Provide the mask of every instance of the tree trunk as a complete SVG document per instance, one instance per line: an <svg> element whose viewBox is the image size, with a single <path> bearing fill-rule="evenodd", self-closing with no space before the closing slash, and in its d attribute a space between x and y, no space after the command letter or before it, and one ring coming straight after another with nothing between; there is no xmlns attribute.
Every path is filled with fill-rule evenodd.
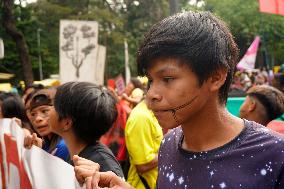
<svg viewBox="0 0 284 189"><path fill-rule="evenodd" d="M12 11L13 11L14 1L12 0L2 0L3 8L2 19L3 17L3 25L6 30L6 31L12 38L15 41L20 60L22 67L25 85L25 86L29 85L33 83L33 76L32 67L28 51L28 47L24 37L23 35L17 28L14 21Z"/></svg>
<svg viewBox="0 0 284 189"><path fill-rule="evenodd" d="M179 12L179 1L177 0L169 0L170 10L170 15L172 15Z"/></svg>

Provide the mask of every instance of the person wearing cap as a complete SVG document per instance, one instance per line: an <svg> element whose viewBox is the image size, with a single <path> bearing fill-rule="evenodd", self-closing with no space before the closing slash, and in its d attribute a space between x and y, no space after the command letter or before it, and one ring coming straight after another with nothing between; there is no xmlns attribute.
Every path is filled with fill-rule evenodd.
<svg viewBox="0 0 284 189"><path fill-rule="evenodd" d="M261 124L265 126L271 121L281 116L284 112L284 94L279 90L271 86L265 85L256 85L248 90L247 92L247 96L245 100L240 109L240 117L251 121L254 121Z"/></svg>
<svg viewBox="0 0 284 189"><path fill-rule="evenodd" d="M25 147L30 148L32 144L34 144L39 147L42 147L42 149L66 161L69 159L69 155L67 147L64 141L61 137L54 133L50 131L49 123L50 111L53 106L53 101L56 90L54 89L43 89L35 93L30 102L29 114L29 118L35 131L43 139L42 143L35 133L32 135L26 136L24 144L25 144Z"/></svg>

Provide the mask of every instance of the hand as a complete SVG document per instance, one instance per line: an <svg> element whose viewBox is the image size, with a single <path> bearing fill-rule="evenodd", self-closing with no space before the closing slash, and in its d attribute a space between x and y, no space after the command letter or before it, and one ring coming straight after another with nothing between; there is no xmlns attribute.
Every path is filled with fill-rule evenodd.
<svg viewBox="0 0 284 189"><path fill-rule="evenodd" d="M41 138L37 137L37 135L38 134L34 133L31 135L30 135L26 133L27 134L24 139L24 147L29 149L33 146L32 145L38 146L36 147L42 148L43 140Z"/></svg>
<svg viewBox="0 0 284 189"><path fill-rule="evenodd" d="M127 99L128 97L129 96L125 93L123 93L122 96L123 99Z"/></svg>
<svg viewBox="0 0 284 189"><path fill-rule="evenodd" d="M121 178L114 174L113 172L109 171L107 172L95 172L92 177L90 177L86 178L86 189L103 189L101 188L108 189L135 189L127 183Z"/></svg>
<svg viewBox="0 0 284 189"><path fill-rule="evenodd" d="M79 183L82 185L84 184L85 180L87 177L91 177L94 173L99 171L100 167L100 165L99 164L92 161L78 156L79 155L74 155L73 157L74 167L75 175Z"/></svg>
<svg viewBox="0 0 284 189"><path fill-rule="evenodd" d="M15 117L13 117L12 120L14 120L22 129L22 123L21 119L19 119Z"/></svg>

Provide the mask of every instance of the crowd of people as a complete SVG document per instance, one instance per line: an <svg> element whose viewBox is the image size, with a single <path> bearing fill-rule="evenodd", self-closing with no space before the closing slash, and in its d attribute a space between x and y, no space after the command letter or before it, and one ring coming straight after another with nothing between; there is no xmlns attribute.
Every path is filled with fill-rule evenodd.
<svg viewBox="0 0 284 189"><path fill-rule="evenodd" d="M122 94L118 94L115 88L98 86L87 82L68 82L56 88L45 88L38 85L27 87L22 98L17 95L9 93L0 93L1 109L1 118L16 118L25 133L25 147L30 148L33 144L74 166L75 175L80 184L86 184L87 189L108 188L124 189L185 188L284 188L284 136L266 128L266 123L284 114L284 96L282 91L268 85L269 77L264 72L252 73L238 72L239 76L233 81L238 54L238 48L226 24L209 12L184 12L167 18L154 25L146 35L138 51L137 60L139 74L148 76L147 83L133 77ZM227 111L225 105L231 89L242 89L247 97L241 109L241 118L235 117Z"/></svg>

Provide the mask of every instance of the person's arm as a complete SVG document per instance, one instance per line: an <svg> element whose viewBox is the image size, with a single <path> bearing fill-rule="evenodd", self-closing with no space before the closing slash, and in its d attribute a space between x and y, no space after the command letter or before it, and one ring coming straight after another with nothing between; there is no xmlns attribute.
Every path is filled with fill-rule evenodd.
<svg viewBox="0 0 284 189"><path fill-rule="evenodd" d="M127 96L127 94L123 93L122 96L124 99L133 104L136 105L140 102L142 98L140 97L134 98L130 98L132 97Z"/></svg>
<svg viewBox="0 0 284 189"><path fill-rule="evenodd" d="M26 131L26 133L24 130L25 135L24 142L24 147L29 149L33 146L32 145L38 146L36 147L42 148L43 144L43 140L41 138L37 137L37 134L36 133L30 134Z"/></svg>
<svg viewBox="0 0 284 189"><path fill-rule="evenodd" d="M158 165L158 155L156 155L154 159L150 162L145 164L137 165L136 166L137 171L140 173L144 173L152 169L157 167Z"/></svg>
<svg viewBox="0 0 284 189"><path fill-rule="evenodd" d="M122 179L110 171L107 172L96 172L90 177L86 178L86 189L103 189L101 188L108 189L135 189L127 183Z"/></svg>

